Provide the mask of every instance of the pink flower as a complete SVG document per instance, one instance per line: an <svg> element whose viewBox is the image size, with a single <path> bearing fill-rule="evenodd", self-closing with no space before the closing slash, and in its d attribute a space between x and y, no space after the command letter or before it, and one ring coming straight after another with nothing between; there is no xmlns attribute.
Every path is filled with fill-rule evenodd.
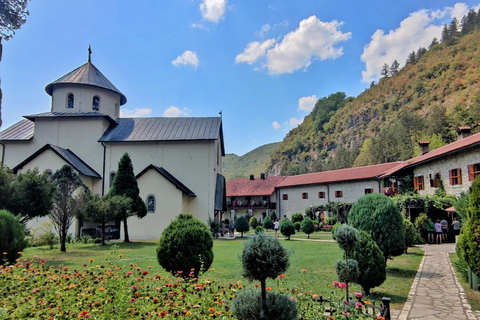
<svg viewBox="0 0 480 320"><path fill-rule="evenodd" d="M338 286L338 287L343 289L347 288L347 287L346 283L340 283Z"/></svg>
<svg viewBox="0 0 480 320"><path fill-rule="evenodd" d="M349 302L345 301L344 302L345 305L349 305Z"/></svg>
<svg viewBox="0 0 480 320"><path fill-rule="evenodd" d="M337 281L333 281L332 284L332 286L337 287L339 286L339 282Z"/></svg>
<svg viewBox="0 0 480 320"><path fill-rule="evenodd" d="M363 308L363 304L359 302L358 301L355 305L356 308L361 309Z"/></svg>
<svg viewBox="0 0 480 320"><path fill-rule="evenodd" d="M139 288L137 286L133 285L131 286L133 287L131 287L133 291L135 291Z"/></svg>
<svg viewBox="0 0 480 320"><path fill-rule="evenodd" d="M342 314L348 316L350 315L350 313L346 311L343 311Z"/></svg>
<svg viewBox="0 0 480 320"><path fill-rule="evenodd" d="M362 293L355 293L355 297L358 298L362 298L363 297Z"/></svg>

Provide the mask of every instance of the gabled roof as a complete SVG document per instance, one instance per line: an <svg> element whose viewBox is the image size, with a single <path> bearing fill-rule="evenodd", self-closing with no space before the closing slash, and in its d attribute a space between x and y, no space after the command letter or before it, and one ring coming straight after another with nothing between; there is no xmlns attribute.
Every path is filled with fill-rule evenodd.
<svg viewBox="0 0 480 320"><path fill-rule="evenodd" d="M421 164L429 162L448 155L456 153L468 148L480 147L480 133L477 133L441 147L432 150L427 153L405 161L385 172L382 176L383 177L389 176L403 169L407 169Z"/></svg>
<svg viewBox="0 0 480 320"><path fill-rule="evenodd" d="M276 186L277 188L284 187L305 185L330 183L337 182L361 180L370 180L377 179L387 171L399 165L402 162L392 162L388 163L366 166L320 172L292 176L288 176L280 183Z"/></svg>
<svg viewBox="0 0 480 320"><path fill-rule="evenodd" d="M269 196L274 193L276 186L283 181L287 177L279 176L273 177L267 177L263 180L259 178L252 180L248 178L242 179L232 179L227 182L226 187L226 193L228 197L243 196Z"/></svg>
<svg viewBox="0 0 480 320"><path fill-rule="evenodd" d="M25 118L29 120L34 121L38 118L104 118L108 120L111 124L116 125L117 123L114 119L107 115L97 112L75 113L48 112L43 112L45 113L41 113L29 115L22 116Z"/></svg>
<svg viewBox="0 0 480 320"><path fill-rule="evenodd" d="M58 84L75 84L93 86L109 90L115 92L121 96L120 104L123 105L127 102L126 96L119 91L94 65L90 62L88 62L72 71L49 84L45 87L45 91L51 96L53 92L53 87Z"/></svg>
<svg viewBox="0 0 480 320"><path fill-rule="evenodd" d="M61 158L70 165L82 175L101 179L102 177L93 169L81 159L70 150L66 149L50 144L46 144L46 145L34 153L29 157L12 169L15 173L25 165L47 150L51 150L57 154Z"/></svg>
<svg viewBox="0 0 480 320"><path fill-rule="evenodd" d="M222 126L222 121L220 117L205 117L201 118L179 117L178 118L166 117L145 118L117 118L118 126L109 128L100 139L101 142L118 142L141 141L172 141L205 140L213 140L220 139L222 146L222 152L224 156L224 148Z"/></svg>
<svg viewBox="0 0 480 320"><path fill-rule="evenodd" d="M30 140L33 138L35 125L34 122L26 119L24 119L9 127L1 132L0 133L0 141L13 141Z"/></svg>
<svg viewBox="0 0 480 320"><path fill-rule="evenodd" d="M138 174L136 176L137 180L138 179L144 174L151 169L155 170L157 172L174 185L176 186L176 188L180 190L189 196L196 197L196 194L187 187L182 183L166 170L162 167L159 167L152 164L148 166Z"/></svg>

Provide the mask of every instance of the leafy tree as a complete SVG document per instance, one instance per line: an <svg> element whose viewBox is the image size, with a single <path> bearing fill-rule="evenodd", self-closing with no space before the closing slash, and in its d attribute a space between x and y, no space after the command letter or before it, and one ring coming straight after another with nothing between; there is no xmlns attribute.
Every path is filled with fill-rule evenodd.
<svg viewBox="0 0 480 320"><path fill-rule="evenodd" d="M389 75L389 67L387 63L384 63L381 70L380 74L382 77L383 78L387 78Z"/></svg>
<svg viewBox="0 0 480 320"><path fill-rule="evenodd" d="M37 167L33 170L27 170L26 172L17 174L14 182L12 186L11 200L9 207L10 211L15 214L21 214L21 222L24 223L36 217L42 217L48 215L53 206L53 194L56 187L49 181L47 173L41 174L39 173Z"/></svg>
<svg viewBox="0 0 480 320"><path fill-rule="evenodd" d="M273 229L274 226L273 225L272 219L268 216L264 219L263 224L263 228L268 229L266 230Z"/></svg>
<svg viewBox="0 0 480 320"><path fill-rule="evenodd" d="M59 236L61 247L59 251L66 252L66 239L69 227L70 227L76 217L83 211L87 201L85 196L88 192L88 187L85 186L80 177L70 165L64 165L61 169L57 170L52 176L51 181L56 186L53 197L54 201L54 204L49 216Z"/></svg>
<svg viewBox="0 0 480 320"><path fill-rule="evenodd" d="M467 215L469 204L469 199L470 193L466 192L468 193L461 193L454 203L454 205L456 213L460 218L460 222L464 225L467 219L468 213Z"/></svg>
<svg viewBox="0 0 480 320"><path fill-rule="evenodd" d="M241 258L243 270L242 276L252 281L256 280L260 281L261 287L261 295L262 307L259 319L278 319L271 314L266 310L276 309L274 308L269 308L267 301L266 280L269 278L274 279L286 271L290 265L289 260L290 253L282 246L277 238L260 233L255 235L245 242L244 248ZM238 314L243 308L241 307L242 303L234 303L235 307L234 313ZM239 302L245 300L252 300L251 295L240 298ZM258 319L241 316L240 319ZM247 312L252 310L245 310Z"/></svg>
<svg viewBox="0 0 480 320"><path fill-rule="evenodd" d="M105 229L106 223L112 220L116 219L120 212L127 210L130 205L130 199L125 197L119 196L108 196L102 197L97 194L93 194L90 198L88 202L85 210L83 216L85 220L101 224L102 233L101 235L102 243L101 241L102 246L105 245Z"/></svg>
<svg viewBox="0 0 480 320"><path fill-rule="evenodd" d="M6 210L0 210L0 250L3 254L3 256L0 260L0 265L4 264L5 260L11 264L15 263L15 261L20 255L19 253L23 251L27 246L27 242L25 239L24 226L20 223L18 218L11 213Z"/></svg>
<svg viewBox="0 0 480 320"><path fill-rule="evenodd" d="M8 40L15 34L15 30L18 30L26 21L26 17L30 14L26 8L29 0L2 0L0 3L0 63L2 59L3 44L2 46L2 39ZM0 128L2 124L1 113L2 91L0 87Z"/></svg>
<svg viewBox="0 0 480 320"><path fill-rule="evenodd" d="M445 106L435 104L430 108L430 112L427 118L426 123L427 130L429 135L439 135L442 140L450 142L448 138L448 119Z"/></svg>
<svg viewBox="0 0 480 320"><path fill-rule="evenodd" d="M246 217L245 216L241 216L235 220L235 227L237 232L241 232L241 237L243 237L243 233L246 232L248 232L250 227Z"/></svg>
<svg viewBox="0 0 480 320"><path fill-rule="evenodd" d="M382 252L376 243L368 233L362 230L359 231L360 239L357 247L352 252L352 258L358 262L359 274L356 281L362 288L366 295L370 295L370 289L381 285L386 279L386 264Z"/></svg>
<svg viewBox="0 0 480 320"><path fill-rule="evenodd" d="M281 234L288 238L288 240L290 240L290 236L294 234L295 234L295 227L291 220L287 219L289 218L285 218L280 221L280 226L279 226Z"/></svg>
<svg viewBox="0 0 480 320"><path fill-rule="evenodd" d="M140 198L138 184L134 174L132 162L127 152L120 159L117 171L108 195L112 196L116 195L125 196L131 199L130 208L120 213L118 217L122 219L124 227L124 242L130 242L129 238L127 220L129 217L135 215L139 218L143 218L147 213L146 203Z"/></svg>
<svg viewBox="0 0 480 320"><path fill-rule="evenodd" d="M305 217L301 223L301 231L308 235L308 240L310 235L310 234L314 232L315 228L314 223L311 218L307 216L308 217Z"/></svg>
<svg viewBox="0 0 480 320"><path fill-rule="evenodd" d="M11 200L12 191L12 187L15 177L13 173L7 168L2 166L0 166L0 209L7 209L9 208L9 204Z"/></svg>
<svg viewBox="0 0 480 320"><path fill-rule="evenodd" d="M157 259L160 265L174 276L186 278L191 278L198 277L200 272L204 272L209 269L213 261L213 239L210 231L206 224L195 218L190 214L180 214L163 232L156 247Z"/></svg>
<svg viewBox="0 0 480 320"><path fill-rule="evenodd" d="M297 212L292 215L292 220L291 220L293 223L298 222L302 222L303 218L304 218L302 213L301 212Z"/></svg>
<svg viewBox="0 0 480 320"><path fill-rule="evenodd" d="M398 208L392 200L383 194L376 193L374 194L368 194L360 198L352 207L349 213L349 225L360 230L363 230L369 233L382 251L386 262L389 257L401 255L405 249L405 236L403 224L403 218Z"/></svg>
<svg viewBox="0 0 480 320"><path fill-rule="evenodd" d="M400 66L398 61L396 60L394 60L394 61L390 67L390 70L389 71L391 75L392 75L396 74L399 70L399 68Z"/></svg>
<svg viewBox="0 0 480 320"><path fill-rule="evenodd" d="M477 176L470 189L469 204L467 211L467 219L463 227L462 227L457 245L457 252L461 258L463 258L471 269L474 274L480 275L480 251L478 248L478 239L480 239L480 176Z"/></svg>
<svg viewBox="0 0 480 320"><path fill-rule="evenodd" d="M254 216L251 217L249 222L251 227L254 229L259 225L258 222L257 218Z"/></svg>

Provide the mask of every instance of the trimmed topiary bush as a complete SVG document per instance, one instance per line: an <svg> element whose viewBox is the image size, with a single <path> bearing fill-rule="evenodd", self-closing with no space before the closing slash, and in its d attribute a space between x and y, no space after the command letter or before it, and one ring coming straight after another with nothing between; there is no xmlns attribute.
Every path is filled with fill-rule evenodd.
<svg viewBox="0 0 480 320"><path fill-rule="evenodd" d="M287 218L281 219L279 227L281 234L288 238L288 240L290 240L290 236L294 234L295 234L295 227L293 223Z"/></svg>
<svg viewBox="0 0 480 320"><path fill-rule="evenodd" d="M301 225L301 223L297 221L297 222L292 223L294 224L294 227L296 232L300 231Z"/></svg>
<svg viewBox="0 0 480 320"><path fill-rule="evenodd" d="M277 320L293 320L298 318L298 313L295 301L291 300L289 295L283 294L278 292L268 291L266 294L266 308L264 314L269 316L262 317L262 300L260 291L249 288L241 291L233 301L232 312L238 319L253 320L264 320L268 319Z"/></svg>
<svg viewBox="0 0 480 320"><path fill-rule="evenodd" d="M345 260L336 260L335 266L336 272L340 281L347 283L346 290L346 301L349 301L348 294L348 282L355 282L359 275L358 261L350 259L352 251L357 247L360 239L359 232L354 228L345 224L338 226L335 230L334 235L338 245L344 252Z"/></svg>
<svg viewBox="0 0 480 320"><path fill-rule="evenodd" d="M274 228L272 220L268 215L264 220L263 223L263 228L265 228L267 230L272 229Z"/></svg>
<svg viewBox="0 0 480 320"><path fill-rule="evenodd" d="M241 232L241 237L243 237L243 233L249 231L250 227L246 217L245 216L241 216L235 220L235 227L237 232Z"/></svg>
<svg viewBox="0 0 480 320"><path fill-rule="evenodd" d="M290 265L289 260L290 253L281 245L277 237L267 235L263 233L254 236L245 242L241 258L243 270L242 275L251 281L256 280L260 281L261 287L261 293L257 294L253 289L243 291L234 299L232 312L240 319L248 320L253 319L297 319L297 314L295 303L287 303L285 298L281 297L280 293L271 294L266 292L266 278L274 279L286 271ZM277 310L284 310L282 311L290 317L282 317ZM253 300L252 297L258 297Z"/></svg>
<svg viewBox="0 0 480 320"><path fill-rule="evenodd" d="M28 242L25 238L24 226L20 223L18 218L8 211L6 210L0 210L0 252L3 253L3 257L0 261L0 265L4 264L5 260L10 264L15 263L15 260L20 257L21 253L27 246Z"/></svg>
<svg viewBox="0 0 480 320"><path fill-rule="evenodd" d="M343 225L342 223L338 223L334 224L334 225L331 231L332 235L332 237L335 241L335 232L336 228Z"/></svg>
<svg viewBox="0 0 480 320"><path fill-rule="evenodd" d="M301 212L297 212L292 215L292 223L299 222L301 223L302 222L304 218L302 213Z"/></svg>
<svg viewBox="0 0 480 320"><path fill-rule="evenodd" d="M271 221L277 220L278 218L276 214L276 211L275 210L271 210L270 215L269 213L269 218L270 216Z"/></svg>
<svg viewBox="0 0 480 320"><path fill-rule="evenodd" d="M310 234L314 232L315 231L315 227L314 223L310 217L305 217L301 223L301 231L308 235L308 239L310 235Z"/></svg>
<svg viewBox="0 0 480 320"><path fill-rule="evenodd" d="M259 224L257 219L254 215L253 217L251 217L249 222L251 227L254 229L256 229L256 228Z"/></svg>
<svg viewBox="0 0 480 320"><path fill-rule="evenodd" d="M386 264L382 252L376 243L366 231L359 230L360 240L357 247L352 252L352 258L358 262L359 274L355 282L362 286L362 288L366 295L370 295L370 289L381 285L386 279Z"/></svg>
<svg viewBox="0 0 480 320"><path fill-rule="evenodd" d="M209 269L213 261L213 241L211 232L205 223L195 218L190 214L180 214L163 232L157 245L156 249L158 262L164 269L173 275L188 278L198 277L199 273Z"/></svg>
<svg viewBox="0 0 480 320"><path fill-rule="evenodd" d="M265 229L261 226L257 226L255 229L255 234L264 233Z"/></svg>
<svg viewBox="0 0 480 320"><path fill-rule="evenodd" d="M359 230L363 230L369 233L382 251L384 256L385 261L391 257L403 254L405 250L405 236L403 222L403 218L398 208L392 200L383 194L377 193L373 194L368 194L360 198L352 207L349 213L349 219L348 223Z"/></svg>
<svg viewBox="0 0 480 320"><path fill-rule="evenodd" d="M417 231L415 228L415 227L411 221L407 219L404 219L404 223L405 241L405 252L409 246L410 247L415 243L415 239L417 232Z"/></svg>

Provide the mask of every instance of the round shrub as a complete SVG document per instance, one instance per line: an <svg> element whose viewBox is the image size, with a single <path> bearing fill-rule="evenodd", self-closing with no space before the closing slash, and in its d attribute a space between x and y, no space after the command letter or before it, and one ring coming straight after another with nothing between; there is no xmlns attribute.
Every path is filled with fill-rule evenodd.
<svg viewBox="0 0 480 320"><path fill-rule="evenodd" d="M344 224L340 223L338 223L334 224L334 225L331 232L332 234L332 238L335 239L335 230L338 226L342 226Z"/></svg>
<svg viewBox="0 0 480 320"><path fill-rule="evenodd" d="M398 208L392 200L383 194L377 193L373 194L368 194L360 198L352 207L349 213L349 219L348 223L359 230L363 230L369 233L382 251L385 259L403 254L405 250L405 236L403 224L403 218Z"/></svg>
<svg viewBox="0 0 480 320"><path fill-rule="evenodd" d="M413 224L410 220L406 219L404 219L404 224L405 240L405 244L406 248L410 247L415 243L415 239L417 232L414 225Z"/></svg>
<svg viewBox="0 0 480 320"><path fill-rule="evenodd" d="M255 229L255 234L264 233L265 229L261 226L257 226Z"/></svg>
<svg viewBox="0 0 480 320"><path fill-rule="evenodd" d="M359 274L356 281L362 288L366 295L370 295L370 289L381 285L386 279L386 264L382 252L376 243L367 232L360 230L360 240L358 246L352 251L352 258L358 262Z"/></svg>
<svg viewBox="0 0 480 320"><path fill-rule="evenodd" d="M211 232L205 223L195 218L190 214L180 214L163 232L157 245L156 249L158 262L163 268L175 276L180 276L184 278L193 277L198 277L199 273L209 269L213 261L213 241Z"/></svg>
<svg viewBox="0 0 480 320"><path fill-rule="evenodd" d="M297 221L297 222L292 223L294 224L295 231L300 231L301 225L301 223Z"/></svg>
<svg viewBox="0 0 480 320"><path fill-rule="evenodd" d="M298 313L295 301L291 300L289 295L282 294L278 292L268 291L266 294L266 306L265 311L262 312L262 300L260 291L251 288L249 289L243 290L233 299L232 312L238 319L251 320L293 320L298 319Z"/></svg>
<svg viewBox="0 0 480 320"><path fill-rule="evenodd" d="M339 281L348 283L349 282L355 282L357 279L360 273L358 263L357 261L352 259L347 259L349 260L337 260L335 264L335 269L338 276Z"/></svg>
<svg viewBox="0 0 480 320"><path fill-rule="evenodd" d="M275 210L271 210L270 215L269 213L269 218L270 216L271 221L277 220L278 218L276 214L276 211Z"/></svg>
<svg viewBox="0 0 480 320"><path fill-rule="evenodd" d="M287 218L285 218L280 221L280 225L279 226L281 234L288 238L290 241L290 236L294 234L295 234L295 227L293 223Z"/></svg>
<svg viewBox="0 0 480 320"><path fill-rule="evenodd" d="M6 210L0 210L0 252L6 253L0 261L0 265L3 265L6 259L10 264L15 263L15 260L20 257L19 252L22 252L27 246L28 242L25 238L25 234L23 225L19 221L13 214Z"/></svg>
<svg viewBox="0 0 480 320"><path fill-rule="evenodd" d="M315 225L311 218L309 217L305 217L303 221L301 223L301 231L302 231L309 236L308 237L309 239L310 234L314 232L315 230Z"/></svg>
<svg viewBox="0 0 480 320"><path fill-rule="evenodd" d="M250 227L246 217L245 216L241 216L235 220L235 227L237 232L241 232L241 236L243 237L243 233L246 232L248 232Z"/></svg>
<svg viewBox="0 0 480 320"><path fill-rule="evenodd" d="M301 212L297 212L292 215L292 220L290 220L294 223L297 222L301 222L303 219L304 218L302 213Z"/></svg>
<svg viewBox="0 0 480 320"><path fill-rule="evenodd" d="M251 227L254 229L256 229L256 228L259 224L257 219L254 215L253 217L251 217L249 222Z"/></svg>
<svg viewBox="0 0 480 320"><path fill-rule="evenodd" d="M334 231L334 235L337 243L341 249L345 251L347 254L357 247L360 237L358 230L348 225L341 225L336 227Z"/></svg>
<svg viewBox="0 0 480 320"><path fill-rule="evenodd" d="M263 224L263 228L267 229L265 230L273 229L274 226L273 225L272 219L268 216L264 219Z"/></svg>

